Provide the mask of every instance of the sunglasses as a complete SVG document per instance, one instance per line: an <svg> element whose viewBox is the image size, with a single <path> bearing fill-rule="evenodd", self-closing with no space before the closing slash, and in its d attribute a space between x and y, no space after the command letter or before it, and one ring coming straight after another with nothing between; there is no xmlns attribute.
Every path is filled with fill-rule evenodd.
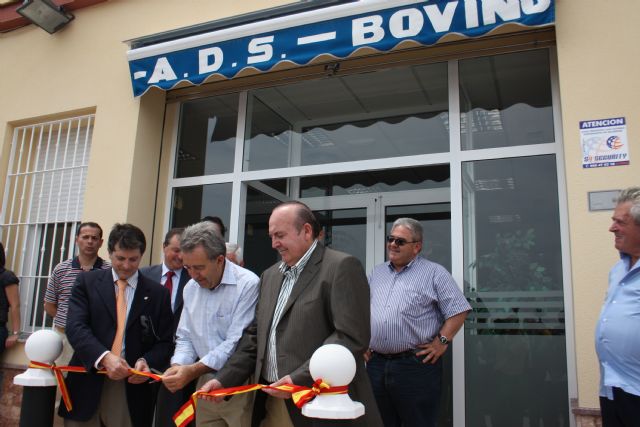
<svg viewBox="0 0 640 427"><path fill-rule="evenodd" d="M408 243L416 243L419 241L407 241L407 240L403 238L399 238L390 235L386 237L386 241L389 243L393 243L398 246L400 247Z"/></svg>

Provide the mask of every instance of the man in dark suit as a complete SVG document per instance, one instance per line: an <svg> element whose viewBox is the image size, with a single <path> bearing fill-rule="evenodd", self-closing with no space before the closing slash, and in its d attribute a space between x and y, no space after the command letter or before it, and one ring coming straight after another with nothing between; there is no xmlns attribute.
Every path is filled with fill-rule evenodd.
<svg viewBox="0 0 640 427"><path fill-rule="evenodd" d="M76 280L69 302L66 330L69 341L75 351L70 364L84 367L88 373L69 373L66 381L73 406L69 413L61 403L59 413L65 420L65 426L150 427L153 419L153 395L146 377L130 374L130 367L143 372L150 372L151 367L159 370L166 366L172 351L172 329L173 319L168 291L159 284L138 273L138 267L146 246L145 236L139 228L130 224L115 224L108 238L108 250L112 265L111 269L81 273ZM97 374L97 370L105 370L107 375Z"/></svg>
<svg viewBox="0 0 640 427"><path fill-rule="evenodd" d="M173 329L174 340L183 307L183 291L185 286L190 279L188 272L183 266L182 252L180 246L183 228L172 228L165 236L163 244L163 263L141 268L140 272L147 277L161 284L170 291L174 318ZM158 384L159 389L157 398L155 427L174 427L173 416L188 399L195 390L195 380L182 389L172 393L161 383ZM169 366L165 366L162 370L163 371Z"/></svg>
<svg viewBox="0 0 640 427"><path fill-rule="evenodd" d="M267 269L261 277L259 301L255 320L244 332L237 349L214 379L204 385L203 390L242 385L252 374L262 382L278 385L290 383L309 387L314 383L309 371L309 361L314 351L322 345L332 343L344 345L355 357L357 367L355 377L349 388L350 397L365 404L366 414L358 419L345 421L305 418L293 404L289 393L268 390L269 399L284 398L292 423L297 426L334 425L355 425L373 427L382 425L364 363L363 354L368 347L370 336L370 306L369 287L362 265L355 257L326 248L317 239L320 227L311 210L304 204L295 201L284 203L275 208L269 220L269 234L272 240L272 247L281 254L282 261Z"/></svg>
<svg viewBox="0 0 640 427"><path fill-rule="evenodd" d="M174 317L174 327L173 329L174 335L178 325L183 306L183 293L184 287L190 279L188 272L183 266L182 253L180 247L181 235L184 228L172 228L165 236L163 243L163 263L140 268L141 273L156 282L160 283L171 292L171 304Z"/></svg>

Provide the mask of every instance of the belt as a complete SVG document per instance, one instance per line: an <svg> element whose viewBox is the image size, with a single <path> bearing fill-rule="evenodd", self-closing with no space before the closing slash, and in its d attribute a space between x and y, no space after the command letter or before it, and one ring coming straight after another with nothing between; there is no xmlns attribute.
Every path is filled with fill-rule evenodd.
<svg viewBox="0 0 640 427"><path fill-rule="evenodd" d="M392 359L396 359L414 357L416 354L416 350L408 350L403 352L395 353L390 353L386 354L373 351L372 352L373 355L378 356L382 358L391 360Z"/></svg>

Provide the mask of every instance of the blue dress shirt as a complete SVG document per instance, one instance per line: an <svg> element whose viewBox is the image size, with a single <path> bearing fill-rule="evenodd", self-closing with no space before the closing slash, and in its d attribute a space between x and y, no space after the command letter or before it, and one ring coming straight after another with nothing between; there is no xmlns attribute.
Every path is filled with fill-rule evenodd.
<svg viewBox="0 0 640 427"><path fill-rule="evenodd" d="M201 363L216 371L221 369L235 349L244 329L254 318L259 288L259 278L252 272L226 260L224 271L220 284L213 289L201 288L193 278L186 284L183 293L183 309L176 333L176 347L170 363L184 365L193 363L199 358Z"/></svg>
<svg viewBox="0 0 640 427"><path fill-rule="evenodd" d="M400 271L396 272L393 266L388 262L376 266L369 279L371 291L371 336L370 349L380 353L396 353L416 349L418 345L430 342L438 333L446 319L471 309L470 305L448 271L440 265L418 256Z"/></svg>
<svg viewBox="0 0 640 427"><path fill-rule="evenodd" d="M596 351L598 355L600 366L600 396L613 400L612 388L616 387L640 397L640 260L630 267L631 260L629 256L621 253L621 260L613 266L609 274L609 286L596 330Z"/></svg>

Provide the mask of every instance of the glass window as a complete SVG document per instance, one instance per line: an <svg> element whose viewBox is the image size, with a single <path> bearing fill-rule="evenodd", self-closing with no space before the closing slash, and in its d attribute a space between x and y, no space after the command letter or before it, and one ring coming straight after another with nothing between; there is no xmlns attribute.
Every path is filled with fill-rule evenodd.
<svg viewBox="0 0 640 427"><path fill-rule="evenodd" d="M463 150L491 148L535 144L550 143L554 141L549 55L546 49L477 58L459 61L459 68L461 121L461 141Z"/></svg>
<svg viewBox="0 0 640 427"><path fill-rule="evenodd" d="M385 192L437 188L448 188L450 184L450 176L449 165L436 165L412 168L392 169L377 171L367 171L351 173L323 175L300 178L301 197L314 197Z"/></svg>
<svg viewBox="0 0 640 427"><path fill-rule="evenodd" d="M244 158L244 170L256 170L303 165L311 165L444 152L449 151L447 65L440 63L329 78L253 91L250 95Z"/></svg>
<svg viewBox="0 0 640 427"><path fill-rule="evenodd" d="M204 216L216 216L221 218L227 229L230 221L230 212L232 188L232 183L225 183L221 184L214 184L174 188L173 203L171 227L184 227L199 222ZM225 239L229 237L226 234Z"/></svg>
<svg viewBox="0 0 640 427"><path fill-rule="evenodd" d="M243 256L245 263L245 267L259 275L268 268L280 259L277 251L272 248L268 230L268 222L272 211L281 201L255 188L251 185L247 186L244 246L244 252Z"/></svg>
<svg viewBox="0 0 640 427"><path fill-rule="evenodd" d="M492 426L569 425L569 414L560 229L555 156L547 156L479 161L463 163L463 206L465 254L464 291L473 309L465 323L465 387L467 407L466 426Z"/></svg>
<svg viewBox="0 0 640 427"><path fill-rule="evenodd" d="M356 208L354 209L341 209L314 211L315 216L322 226L322 231L319 239L326 246L352 255L359 259L364 267L366 264L366 243L367 239L366 228L367 213L365 208Z"/></svg>
<svg viewBox="0 0 640 427"><path fill-rule="evenodd" d="M185 102L182 106L180 116L180 124L176 162L175 177L180 178L233 172L235 151L236 132L239 98L239 94L231 94Z"/></svg>

